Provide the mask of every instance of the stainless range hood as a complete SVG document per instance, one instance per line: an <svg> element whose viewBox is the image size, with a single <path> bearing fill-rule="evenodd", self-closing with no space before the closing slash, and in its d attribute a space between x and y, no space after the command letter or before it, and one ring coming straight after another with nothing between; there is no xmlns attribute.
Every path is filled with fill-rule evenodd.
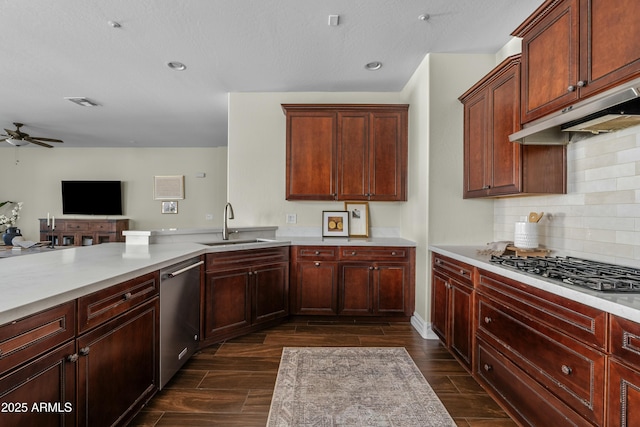
<svg viewBox="0 0 640 427"><path fill-rule="evenodd" d="M605 132L613 132L633 126L640 125L640 79L636 79L618 86L612 89L579 102L558 112L524 125L523 129L509 136L510 141L523 144L538 145L555 145L568 144L573 135L577 134L589 136Z"/></svg>

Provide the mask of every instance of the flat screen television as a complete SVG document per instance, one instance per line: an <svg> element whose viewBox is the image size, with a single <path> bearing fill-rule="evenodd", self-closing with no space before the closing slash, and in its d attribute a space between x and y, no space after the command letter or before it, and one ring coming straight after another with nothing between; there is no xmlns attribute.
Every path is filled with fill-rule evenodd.
<svg viewBox="0 0 640 427"><path fill-rule="evenodd" d="M123 215L122 200L122 186L121 181L62 181L62 200L63 214L105 215Z"/></svg>

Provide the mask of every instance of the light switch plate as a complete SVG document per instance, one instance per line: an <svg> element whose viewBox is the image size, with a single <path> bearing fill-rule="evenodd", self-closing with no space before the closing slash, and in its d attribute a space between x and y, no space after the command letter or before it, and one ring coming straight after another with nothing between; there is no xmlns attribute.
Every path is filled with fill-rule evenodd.
<svg viewBox="0 0 640 427"><path fill-rule="evenodd" d="M290 213L286 214L286 223L290 224L294 224L297 223L297 215L294 213Z"/></svg>

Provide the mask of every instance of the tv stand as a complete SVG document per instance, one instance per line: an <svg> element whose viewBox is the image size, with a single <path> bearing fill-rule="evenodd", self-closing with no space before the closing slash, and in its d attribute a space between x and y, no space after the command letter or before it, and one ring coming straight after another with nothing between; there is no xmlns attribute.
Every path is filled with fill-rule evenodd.
<svg viewBox="0 0 640 427"><path fill-rule="evenodd" d="M55 218L55 224L56 228L52 230L47 225L47 219L39 219L40 225L40 241L47 242L53 242L54 246L85 246L110 242L124 242L126 238L122 235L122 231L129 229L129 219L73 219Z"/></svg>

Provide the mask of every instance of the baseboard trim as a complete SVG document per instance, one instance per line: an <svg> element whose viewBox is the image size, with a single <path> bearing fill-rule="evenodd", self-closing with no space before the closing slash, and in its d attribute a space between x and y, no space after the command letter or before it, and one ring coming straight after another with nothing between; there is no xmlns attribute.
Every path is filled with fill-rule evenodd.
<svg viewBox="0 0 640 427"><path fill-rule="evenodd" d="M431 323L426 321L422 319L420 315L414 312L413 316L411 318L411 324L421 336L422 338L432 340L437 340L440 338L431 330Z"/></svg>

